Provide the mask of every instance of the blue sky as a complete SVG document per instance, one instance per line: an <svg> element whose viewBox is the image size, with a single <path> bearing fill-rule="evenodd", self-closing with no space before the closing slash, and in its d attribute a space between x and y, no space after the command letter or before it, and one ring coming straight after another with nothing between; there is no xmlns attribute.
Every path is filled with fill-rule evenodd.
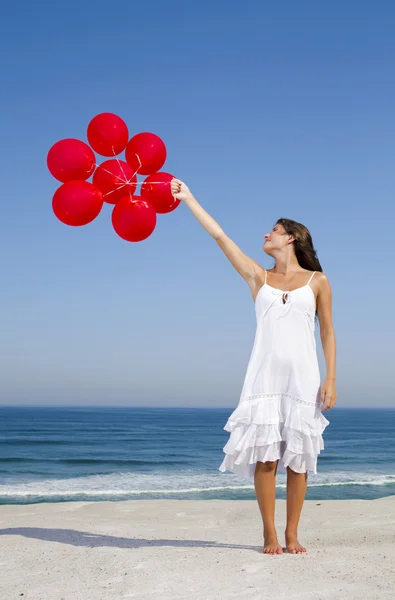
<svg viewBox="0 0 395 600"><path fill-rule="evenodd" d="M65 137L84 138L88 121L103 110L118 113L127 123L131 133L150 130L163 138L169 151L165 169L185 180L201 203L243 250L267 268L273 263L261 250L263 236L280 216L303 222L311 231L321 264L331 283L334 297L334 322L338 344L338 406L394 406L392 379L394 324L394 172L395 40L393 33L395 6L390 2L238 2L220 1L82 2L70 1L66 4L50 2L11 4L2 9L1 53L6 59L2 69L2 195L0 327L1 404L74 404L201 406L236 406L256 331L253 302L247 285L184 204L168 215L159 215L156 231L144 242L131 245L117 237L111 227L109 206L88 227L65 227L52 215L51 198L58 184L46 170L46 153L54 142Z"/></svg>

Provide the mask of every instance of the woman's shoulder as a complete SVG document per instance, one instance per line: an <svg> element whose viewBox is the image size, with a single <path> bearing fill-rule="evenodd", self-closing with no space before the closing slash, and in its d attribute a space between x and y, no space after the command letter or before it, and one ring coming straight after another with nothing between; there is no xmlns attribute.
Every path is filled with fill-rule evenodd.
<svg viewBox="0 0 395 600"><path fill-rule="evenodd" d="M317 292L330 290L330 285L328 276L324 272L320 271L315 272L311 271L312 275L314 272L314 276L312 279L311 284L315 287Z"/></svg>
<svg viewBox="0 0 395 600"><path fill-rule="evenodd" d="M328 281L328 277L324 272L320 271L315 271L317 272L311 271L311 274L315 273L314 274L314 279L316 279L318 281Z"/></svg>

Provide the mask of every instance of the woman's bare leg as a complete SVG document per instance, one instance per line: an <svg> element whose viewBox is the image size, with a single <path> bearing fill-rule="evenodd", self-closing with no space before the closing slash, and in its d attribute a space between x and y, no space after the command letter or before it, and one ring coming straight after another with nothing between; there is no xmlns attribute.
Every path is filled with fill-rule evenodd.
<svg viewBox="0 0 395 600"><path fill-rule="evenodd" d="M287 523L285 533L285 538L287 551L291 553L297 553L306 552L306 548L300 545L297 538L297 530L307 488L308 473L298 473L287 467Z"/></svg>
<svg viewBox="0 0 395 600"><path fill-rule="evenodd" d="M263 552L270 554L279 554L283 553L282 546L279 544L275 527L275 508L276 486L276 476L278 461L273 461L263 462L257 461L254 476L254 483L257 499L263 522L264 530L264 545Z"/></svg>

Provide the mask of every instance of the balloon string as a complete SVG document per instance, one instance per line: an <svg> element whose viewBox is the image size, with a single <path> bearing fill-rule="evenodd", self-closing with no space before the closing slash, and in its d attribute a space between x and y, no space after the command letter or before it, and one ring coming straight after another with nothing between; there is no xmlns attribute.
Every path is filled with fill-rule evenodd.
<svg viewBox="0 0 395 600"><path fill-rule="evenodd" d="M112 147L112 149L114 156L115 156L119 167L124 177L125 182L127 179L123 168L118 157L116 157L115 149L113 145ZM132 177L133 177L136 175L134 174Z"/></svg>
<svg viewBox="0 0 395 600"><path fill-rule="evenodd" d="M129 181L126 177L124 173L124 179L123 179L119 176L99 165L95 163L95 165L93 165L97 168L100 167L100 169L117 179L121 182L125 184L125 185L131 183L132 181L132 177ZM134 177L135 175L131 176Z"/></svg>
<svg viewBox="0 0 395 600"><path fill-rule="evenodd" d="M138 156L139 155L136 155L139 161L139 165L137 169L133 175L132 175L130 180L127 180L124 170L122 166L118 157L116 157L117 162L122 173L124 177L124 181L123 185L109 193L113 193L114 191L118 191L129 184L130 184L131 180L136 176L137 172L141 166L141 162ZM129 187L129 193L130 201L133 202L132 198L133 196L132 192L131 191ZM116 156L115 149L113 145L112 148L113 151L115 157Z"/></svg>
<svg viewBox="0 0 395 600"><path fill-rule="evenodd" d="M130 186L130 184L137 186L142 185L145 181L139 182L134 182L133 179L137 174L142 165L141 161L138 154L135 154L139 162L139 165L137 169L133 174L129 180L127 178L121 163L119 159L116 155L114 146L112 146L112 150L117 161L119 167L123 175L124 179L106 169L102 166L95 163L96 168L100 167L103 171L116 178L123 184L115 189L103 194L103 197L108 196L115 192L117 192L123 188L123 187ZM164 181L156 182L150 181L149 184L152 185L158 185L166 183ZM129 190L130 201L133 203L137 202L137 200L133 200L133 195L130 189ZM177 199L173 195L175 202Z"/></svg>
<svg viewBox="0 0 395 600"><path fill-rule="evenodd" d="M96 162L94 165L97 169L99 166L101 170L117 179L118 180L125 185L133 184L138 185L142 185L145 181L141 181L133 182L133 178L137 174L138 170L132 175L130 179L127 179L127 178L122 168L121 164L120 167L124 176L124 179L98 164ZM163 184L167 182L161 181L155 182L151 181L150 180L149 184Z"/></svg>

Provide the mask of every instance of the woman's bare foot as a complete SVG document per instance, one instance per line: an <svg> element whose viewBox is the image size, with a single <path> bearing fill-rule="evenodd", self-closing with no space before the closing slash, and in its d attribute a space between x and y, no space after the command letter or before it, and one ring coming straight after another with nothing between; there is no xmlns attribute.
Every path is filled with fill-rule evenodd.
<svg viewBox="0 0 395 600"><path fill-rule="evenodd" d="M285 537L287 552L290 553L302 553L307 552L307 549L300 544L297 539L297 534L293 534L288 532L285 532Z"/></svg>
<svg viewBox="0 0 395 600"><path fill-rule="evenodd" d="M263 553L270 554L282 554L283 550L281 545L278 540L277 536L274 532L274 534L264 536L264 544Z"/></svg>

